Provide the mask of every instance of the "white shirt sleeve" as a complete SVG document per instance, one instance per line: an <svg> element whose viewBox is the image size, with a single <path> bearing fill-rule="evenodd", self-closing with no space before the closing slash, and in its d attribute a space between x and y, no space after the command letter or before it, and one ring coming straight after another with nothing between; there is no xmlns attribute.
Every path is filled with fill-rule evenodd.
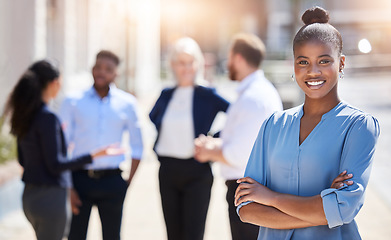
<svg viewBox="0 0 391 240"><path fill-rule="evenodd" d="M256 137L263 122L271 113L268 112L263 105L255 102L247 101L238 101L234 109L229 114L234 118L229 123L227 120L227 126L229 129L229 135L223 137L223 155L230 165L236 168L245 169L250 153L255 141Z"/></svg>

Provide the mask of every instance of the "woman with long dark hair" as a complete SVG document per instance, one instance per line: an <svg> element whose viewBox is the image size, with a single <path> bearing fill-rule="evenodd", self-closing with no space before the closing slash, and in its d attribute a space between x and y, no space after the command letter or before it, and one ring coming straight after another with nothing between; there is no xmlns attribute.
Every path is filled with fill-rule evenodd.
<svg viewBox="0 0 391 240"><path fill-rule="evenodd" d="M77 169L91 162L96 158L100 156L120 154L122 150L118 148L109 146L72 160L67 159L67 151L61 126L57 117L47 106L51 99L56 97L61 87L59 70L47 60L41 60L31 65L19 80L10 95L6 108L6 115L10 115L11 133L16 136L18 148L18 159L24 170L22 179L25 183L25 188L23 194L23 207L25 214L35 231L38 240L62 240L70 223L71 213L68 193L72 183L70 170Z"/></svg>
<svg viewBox="0 0 391 240"><path fill-rule="evenodd" d="M338 30L328 23L329 16L327 11L319 7L315 7L306 11L301 18L305 25L298 31L293 42L294 68L296 82L306 95L304 104L295 108L273 114L262 126L247 165L245 178L237 180L240 184L236 192L236 203L239 207L238 212L242 220L261 226L259 232L258 239L311 239L356 240L361 239L357 225L354 219L364 203L364 195L369 178L376 144L380 131L378 121L372 116L340 100L337 89L345 64L345 57L342 53L342 38ZM338 173L342 173L334 181Z"/></svg>

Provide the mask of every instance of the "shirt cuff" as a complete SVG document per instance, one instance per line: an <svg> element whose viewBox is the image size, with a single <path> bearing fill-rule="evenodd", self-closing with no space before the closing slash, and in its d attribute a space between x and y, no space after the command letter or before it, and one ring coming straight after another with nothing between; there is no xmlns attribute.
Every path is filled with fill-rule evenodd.
<svg viewBox="0 0 391 240"><path fill-rule="evenodd" d="M236 211L238 216L240 217L239 211L241 207L242 208L244 206L245 206L253 202L254 201L249 201L242 203L238 206L237 207Z"/></svg>
<svg viewBox="0 0 391 240"><path fill-rule="evenodd" d="M344 187L338 189L332 188L326 189L321 192L321 194L323 205L324 212L330 229L333 228L343 225L343 221L340 212L339 207L339 203L338 199L337 192L338 191L347 187L347 185L344 185Z"/></svg>

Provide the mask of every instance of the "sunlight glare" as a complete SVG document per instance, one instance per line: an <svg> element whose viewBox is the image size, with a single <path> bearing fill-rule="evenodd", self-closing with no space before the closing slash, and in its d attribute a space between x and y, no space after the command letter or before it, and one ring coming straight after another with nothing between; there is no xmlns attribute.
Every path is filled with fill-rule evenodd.
<svg viewBox="0 0 391 240"><path fill-rule="evenodd" d="M370 42L366 39L361 39L358 44L358 47L359 51L363 53L367 53L371 52L372 48Z"/></svg>

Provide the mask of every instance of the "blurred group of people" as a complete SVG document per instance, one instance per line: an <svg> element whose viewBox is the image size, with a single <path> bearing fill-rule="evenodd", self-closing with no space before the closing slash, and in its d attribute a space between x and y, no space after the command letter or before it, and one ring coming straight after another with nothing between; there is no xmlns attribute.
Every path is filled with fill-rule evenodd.
<svg viewBox="0 0 391 240"><path fill-rule="evenodd" d="M343 73L345 58L342 54L342 40L338 31L328 23L328 12L318 7L307 10L303 17L304 26L296 35L293 46L295 72L294 79L305 94L305 103L299 107L283 111L280 96L260 67L265 57L265 47L261 39L252 34L239 34L233 37L228 56L229 79L238 82L237 101L230 103L217 93L215 89L203 85L203 54L197 43L189 37L181 38L174 44L170 58L170 64L176 83L174 87L164 89L148 115L158 131L154 147L160 166L158 179L162 206L168 240L203 240L213 180L211 164L218 163L227 188L227 200L232 240L268 239L360 239L354 217L362 205L379 128L376 119L339 100L337 89L339 75ZM104 50L97 54L92 71L94 82L90 89L65 98L58 116L48 108L49 102L59 93L61 78L57 67L49 61L43 60L33 63L22 76L11 94L5 111L10 115L11 133L17 137L19 162L24 167L23 180L26 186L23 195L23 208L39 239L61 239L67 235L69 240L86 239L88 224L92 206L97 206L102 224L103 240L119 240L124 198L142 158L143 144L136 97L115 87L114 83L120 61L114 53ZM126 180L121 177L120 163L126 158L120 144L124 132L128 132L132 159L130 173ZM227 112L225 127L216 134L211 133L211 126L219 112Z"/></svg>

